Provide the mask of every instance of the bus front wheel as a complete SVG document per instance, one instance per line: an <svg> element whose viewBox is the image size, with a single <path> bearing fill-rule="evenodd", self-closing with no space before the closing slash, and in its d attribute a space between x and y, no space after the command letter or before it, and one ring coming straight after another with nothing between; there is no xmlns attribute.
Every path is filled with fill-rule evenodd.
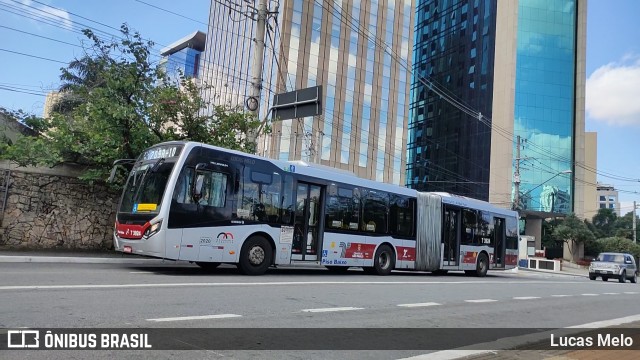
<svg viewBox="0 0 640 360"><path fill-rule="evenodd" d="M260 275L265 273L271 264L273 250L268 240L261 236L254 236L245 241L242 248L238 265L239 268L242 273L248 275Z"/></svg>

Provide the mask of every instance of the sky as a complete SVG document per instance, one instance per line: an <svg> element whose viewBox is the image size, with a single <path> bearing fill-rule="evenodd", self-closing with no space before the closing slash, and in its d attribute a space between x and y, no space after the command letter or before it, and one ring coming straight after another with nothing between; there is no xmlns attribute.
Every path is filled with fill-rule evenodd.
<svg viewBox="0 0 640 360"><path fill-rule="evenodd" d="M156 43L155 54L163 47L197 30L205 32L210 1L206 0L185 0L181 2L166 0L121 0L99 1L64 0L0 0L0 107L42 115L45 94L59 86L60 68L73 59L83 55L83 49L79 45L87 40L77 29L91 27L114 34L119 26L124 23ZM634 201L640 202L640 153L637 145L640 140L640 22L636 20L640 11L640 0L588 0L586 75L587 79L586 130L598 132L598 182L614 185L620 192L622 215L632 210ZM25 13L34 13L41 17L37 20L27 18ZM168 10L176 14L160 10L156 7ZM52 27L48 22L57 24Z"/></svg>

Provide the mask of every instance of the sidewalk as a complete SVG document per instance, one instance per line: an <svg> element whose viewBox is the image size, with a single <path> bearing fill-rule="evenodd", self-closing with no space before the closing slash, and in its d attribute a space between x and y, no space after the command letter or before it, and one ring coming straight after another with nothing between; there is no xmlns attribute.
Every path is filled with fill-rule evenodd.
<svg viewBox="0 0 640 360"><path fill-rule="evenodd" d="M538 342L517 347L517 350L504 350L487 352L480 355L476 355L459 357L458 359L471 360L487 360L491 359L504 360L510 359L527 360L549 359L550 360L587 360L608 359L625 360L638 359L640 356L640 350L529 350L531 349L542 348L549 344L549 340ZM612 327L617 329L628 328L632 328L635 335L630 336L634 339L634 344L640 342L640 337L637 330L640 329L640 320L634 322ZM585 332L579 332L574 335L579 336L592 335L603 330L597 330L594 334L594 329L585 329Z"/></svg>
<svg viewBox="0 0 640 360"><path fill-rule="evenodd" d="M60 250L56 249L46 250L29 250L0 248L0 263L78 263L109 264L147 264L151 265L168 264L176 264L173 261L143 257L138 255L132 255L111 251L100 251L72 250L66 249Z"/></svg>
<svg viewBox="0 0 640 360"><path fill-rule="evenodd" d="M588 269L580 269L563 267L562 271L556 272L557 271L547 270L533 269L518 267L518 271L526 272L545 273L550 274L565 275L583 277L588 276Z"/></svg>

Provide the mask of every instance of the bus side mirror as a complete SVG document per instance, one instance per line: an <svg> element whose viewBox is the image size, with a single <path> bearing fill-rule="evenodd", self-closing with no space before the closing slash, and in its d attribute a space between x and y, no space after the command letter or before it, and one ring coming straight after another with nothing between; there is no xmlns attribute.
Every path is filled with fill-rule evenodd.
<svg viewBox="0 0 640 360"><path fill-rule="evenodd" d="M196 176L192 190L192 197L194 201L194 202L198 203L199 201L202 197L202 193L205 175L206 174L200 173L196 173Z"/></svg>

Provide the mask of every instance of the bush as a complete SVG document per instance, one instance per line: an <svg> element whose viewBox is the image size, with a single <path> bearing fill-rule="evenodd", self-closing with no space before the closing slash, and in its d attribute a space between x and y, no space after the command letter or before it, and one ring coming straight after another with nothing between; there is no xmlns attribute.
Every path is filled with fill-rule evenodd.
<svg viewBox="0 0 640 360"><path fill-rule="evenodd" d="M592 261L591 259L580 259L576 261L576 264L582 266L589 266Z"/></svg>
<svg viewBox="0 0 640 360"><path fill-rule="evenodd" d="M640 245L639 245L628 239L619 237L611 237L607 238L598 239L597 241L600 252L623 252L632 254L636 258L640 258Z"/></svg>

